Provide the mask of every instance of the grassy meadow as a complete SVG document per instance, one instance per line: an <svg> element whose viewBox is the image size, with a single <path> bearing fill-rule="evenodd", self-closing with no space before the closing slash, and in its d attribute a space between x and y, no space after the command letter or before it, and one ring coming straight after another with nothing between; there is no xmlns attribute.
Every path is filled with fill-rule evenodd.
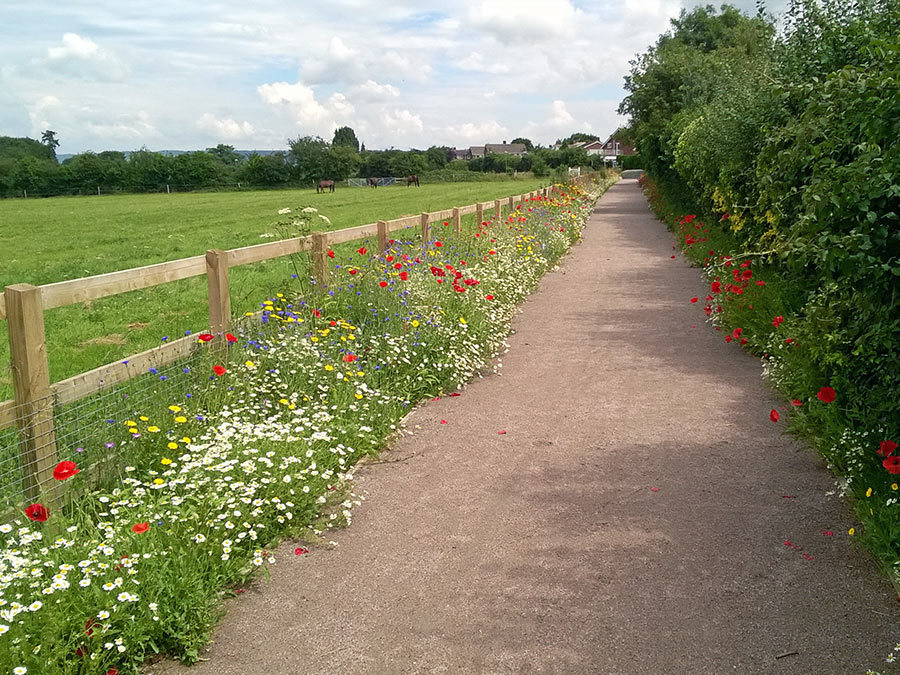
<svg viewBox="0 0 900 675"><path fill-rule="evenodd" d="M537 189L543 183L535 179L482 183L423 184L420 188L386 187L375 189L339 187L335 193L318 194L312 189L297 190L102 196L0 201L0 234L4 243L0 267L0 287L16 283L45 284L198 255L211 248L227 249L263 243L295 234L278 229L278 209L313 206L330 219L330 225L317 218L316 229L340 229L374 221L490 200ZM45 318L52 381L57 381L159 344L163 337L175 338L208 325L205 276L47 311ZM232 311L239 313L258 308L258 299L296 273L291 258L283 258L231 270ZM0 401L12 396L6 321L0 321Z"/></svg>

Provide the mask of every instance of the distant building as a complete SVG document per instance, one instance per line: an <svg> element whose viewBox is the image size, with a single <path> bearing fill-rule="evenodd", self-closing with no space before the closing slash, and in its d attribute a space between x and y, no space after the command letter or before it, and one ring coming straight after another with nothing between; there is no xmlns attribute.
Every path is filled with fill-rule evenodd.
<svg viewBox="0 0 900 675"><path fill-rule="evenodd" d="M458 149L454 147L449 150L449 161L458 160L469 160L473 157L472 153L471 148Z"/></svg>
<svg viewBox="0 0 900 675"><path fill-rule="evenodd" d="M527 150L525 145L521 143L507 143L505 142L501 144L486 144L484 147L485 154L507 154L517 156L522 156L526 154Z"/></svg>
<svg viewBox="0 0 900 675"><path fill-rule="evenodd" d="M485 153L485 146L471 146L469 150L470 154L470 159L484 157Z"/></svg>
<svg viewBox="0 0 900 675"><path fill-rule="evenodd" d="M637 154L633 145L615 140L612 134L602 145L599 153L591 153L590 150L588 154L601 154L605 157L615 157L621 155L633 155Z"/></svg>

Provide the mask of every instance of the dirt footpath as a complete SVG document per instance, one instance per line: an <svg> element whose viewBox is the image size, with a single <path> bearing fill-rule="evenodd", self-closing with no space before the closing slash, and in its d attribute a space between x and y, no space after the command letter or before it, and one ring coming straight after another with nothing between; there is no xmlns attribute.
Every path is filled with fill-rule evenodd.
<svg viewBox="0 0 900 675"><path fill-rule="evenodd" d="M583 239L521 309L500 376L477 380L458 397L427 403L410 417L409 428L422 427L397 443L390 457L411 459L359 469L357 491L368 495L349 529L334 535L340 546L295 557L292 546L282 546L269 584L262 583L232 602L204 662L190 669L160 663L149 672L202 674L391 673L863 673L870 667L887 673L884 659L900 638L900 617L892 588L846 532L853 522L838 498L826 496L833 483L816 454L768 420L769 409L783 405L761 382L759 361L723 341L689 299L706 293L697 271L673 252L671 235L652 216L635 181L626 179L612 188L599 203Z"/></svg>

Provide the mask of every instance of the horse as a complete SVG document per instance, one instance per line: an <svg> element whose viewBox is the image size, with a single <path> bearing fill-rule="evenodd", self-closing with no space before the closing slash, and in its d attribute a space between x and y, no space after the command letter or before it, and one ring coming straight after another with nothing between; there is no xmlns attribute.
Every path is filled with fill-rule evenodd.
<svg viewBox="0 0 900 675"><path fill-rule="evenodd" d="M413 184L414 184L418 187L420 186L419 179L417 175L413 174L406 177L407 184L407 188L408 187Z"/></svg>
<svg viewBox="0 0 900 675"><path fill-rule="evenodd" d="M324 193L326 190L330 190L330 192L334 192L335 188L335 184L333 180L322 180L317 183L316 189L317 193L322 192Z"/></svg>
<svg viewBox="0 0 900 675"><path fill-rule="evenodd" d="M375 177L369 177L365 180L367 181L367 185L372 187L373 188L377 188L378 186L378 179Z"/></svg>

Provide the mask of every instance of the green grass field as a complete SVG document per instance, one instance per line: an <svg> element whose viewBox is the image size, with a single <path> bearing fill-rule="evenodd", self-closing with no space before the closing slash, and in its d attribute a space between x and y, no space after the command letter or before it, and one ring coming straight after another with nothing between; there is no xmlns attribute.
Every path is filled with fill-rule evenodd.
<svg viewBox="0 0 900 675"><path fill-rule="evenodd" d="M0 234L4 243L0 266L0 287L16 283L45 284L198 255L212 248L227 249L274 241L264 235L291 236L274 228L279 208L313 206L332 221L330 226L317 219L321 229L339 229L426 211L434 211L526 192L541 187L541 181L534 179L484 183L424 184L420 187L340 188L334 193L318 194L313 190L301 190L104 196L0 201ZM173 339L191 331L202 330L208 323L205 277L198 277L77 305L50 310L45 313L51 380L57 381L157 345L165 335ZM240 313L256 308L265 295L287 285L294 270L291 259L283 258L231 270L232 311ZM0 321L0 401L12 396L6 321Z"/></svg>

